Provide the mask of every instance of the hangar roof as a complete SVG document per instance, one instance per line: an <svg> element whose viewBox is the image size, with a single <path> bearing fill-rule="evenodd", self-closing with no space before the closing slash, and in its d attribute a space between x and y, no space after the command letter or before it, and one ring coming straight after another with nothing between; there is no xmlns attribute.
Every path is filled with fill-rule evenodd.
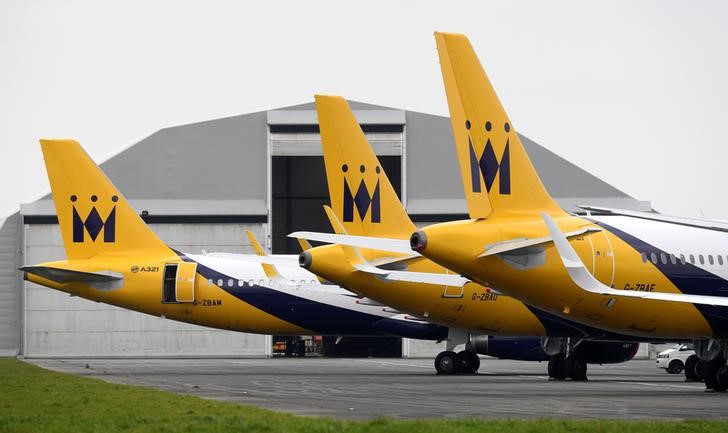
<svg viewBox="0 0 728 433"><path fill-rule="evenodd" d="M315 107L312 102L273 110L257 112L161 129L101 164L102 168L139 212L145 210L151 215L266 215L269 125L317 126ZM465 214L466 209L455 155L449 118L354 101L349 101L358 119L363 125L403 125L405 133L405 151L406 207L412 215ZM638 201L529 139L521 135L522 142L549 192L569 211L576 211L575 204L587 204L650 211L649 202ZM21 213L30 216L50 216L56 213L49 194L36 202L21 205Z"/></svg>

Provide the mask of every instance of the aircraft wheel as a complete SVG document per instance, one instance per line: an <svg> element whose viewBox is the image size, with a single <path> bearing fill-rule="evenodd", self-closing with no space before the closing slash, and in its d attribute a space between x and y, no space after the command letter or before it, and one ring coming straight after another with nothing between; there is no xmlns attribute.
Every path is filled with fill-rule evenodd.
<svg viewBox="0 0 728 433"><path fill-rule="evenodd" d="M481 364L481 360L476 352L469 352L472 359L473 368L473 372L477 373Z"/></svg>
<svg viewBox="0 0 728 433"><path fill-rule="evenodd" d="M480 359L476 353L468 350L463 350L457 354L459 359L458 372L468 374L472 374L476 373L480 365Z"/></svg>
<svg viewBox="0 0 728 433"><path fill-rule="evenodd" d="M717 369L715 376L715 386L713 387L714 391L721 392L725 392L728 388L728 366L724 365Z"/></svg>
<svg viewBox="0 0 728 433"><path fill-rule="evenodd" d="M666 370L668 373L673 374L678 374L682 372L684 368L684 366L681 360L676 359L672 361L671 361L668 366Z"/></svg>
<svg viewBox="0 0 728 433"><path fill-rule="evenodd" d="M573 381L587 381L587 362L581 357L574 357L571 362L570 365L571 368L570 375Z"/></svg>
<svg viewBox="0 0 728 433"><path fill-rule="evenodd" d="M696 355L692 355L686 360L684 372L685 373L686 381L700 381L703 379L698 370L698 364L699 360Z"/></svg>
<svg viewBox="0 0 728 433"><path fill-rule="evenodd" d="M697 363L696 371L704 378L706 387L708 389L716 390L719 386L717 376L720 364L722 362L720 358L715 358L717 359L711 361L701 360Z"/></svg>
<svg viewBox="0 0 728 433"><path fill-rule="evenodd" d="M437 355L434 362L437 374L454 374L458 371L458 367L460 363L458 355L454 352L450 351L443 351Z"/></svg>
<svg viewBox="0 0 728 433"><path fill-rule="evenodd" d="M565 377L565 371L564 367L565 362L563 354L558 354L550 357L548 363L548 372L550 380L563 380Z"/></svg>

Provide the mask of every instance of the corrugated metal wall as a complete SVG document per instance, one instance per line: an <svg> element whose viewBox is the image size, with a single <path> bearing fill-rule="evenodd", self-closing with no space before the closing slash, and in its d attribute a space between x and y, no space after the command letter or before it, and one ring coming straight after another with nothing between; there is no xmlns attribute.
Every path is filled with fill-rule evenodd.
<svg viewBox="0 0 728 433"><path fill-rule="evenodd" d="M26 282L24 346L24 355L29 357L76 356L92 357L121 356L264 356L267 348L265 336L218 330L177 322L75 297L31 283ZM221 223L217 224L150 224L150 228L171 246L185 252L198 253L203 250L225 252L252 252L244 231L250 228L262 241L266 228L264 224ZM27 224L25 249L28 264L65 258L59 227L55 224Z"/></svg>
<svg viewBox="0 0 728 433"><path fill-rule="evenodd" d="M0 356L12 356L18 354L20 341L20 298L18 289L19 285L20 274L17 269L19 265L18 260L20 248L19 225L20 215L16 213L8 217L4 222L0 222Z"/></svg>

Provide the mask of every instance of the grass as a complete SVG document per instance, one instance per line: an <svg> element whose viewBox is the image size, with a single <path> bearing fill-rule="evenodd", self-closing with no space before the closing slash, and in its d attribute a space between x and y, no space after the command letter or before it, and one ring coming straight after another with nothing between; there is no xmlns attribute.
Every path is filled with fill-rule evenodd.
<svg viewBox="0 0 728 433"><path fill-rule="evenodd" d="M204 399L136 386L111 384L98 380L49 371L11 358L0 358L0 432L74 432L191 432L295 432L316 433L413 432L420 433L501 432L534 433L557 432L584 432L607 433L612 432L663 433L695 431L706 432L728 432L728 421L706 421L656 422L599 420L589 421L546 419L538 420L439 419L433 420L396 420L384 418L367 421L345 421L326 418L302 417L241 405Z"/></svg>

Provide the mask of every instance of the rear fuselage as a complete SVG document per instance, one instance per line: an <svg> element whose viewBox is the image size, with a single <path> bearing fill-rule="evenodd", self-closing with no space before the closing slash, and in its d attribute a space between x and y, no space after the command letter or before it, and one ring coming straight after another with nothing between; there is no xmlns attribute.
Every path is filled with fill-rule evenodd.
<svg viewBox="0 0 728 433"><path fill-rule="evenodd" d="M585 291L571 281L552 243L515 252L480 257L488 246L513 239L544 237L548 234L542 220L536 217L500 218L496 215L486 220L472 220L434 225L424 229L427 241L422 254L453 270L559 316L613 332L647 338L683 338L724 337L728 335L728 308L667 301L622 298L618 299ZM595 216L588 218L568 216L555 219L564 233L592 226L601 230L571 238L570 242L591 273L603 284L619 289L721 296L728 294L728 247L728 233L620 216Z"/></svg>

